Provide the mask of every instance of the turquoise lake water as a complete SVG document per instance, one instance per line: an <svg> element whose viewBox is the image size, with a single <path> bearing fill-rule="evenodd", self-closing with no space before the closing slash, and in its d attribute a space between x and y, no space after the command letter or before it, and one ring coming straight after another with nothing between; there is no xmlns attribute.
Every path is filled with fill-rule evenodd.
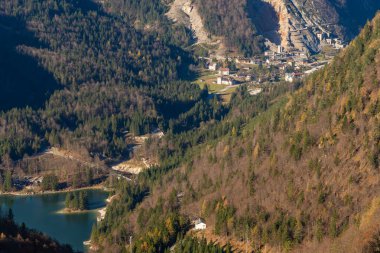
<svg viewBox="0 0 380 253"><path fill-rule="evenodd" d="M56 213L64 208L66 193L58 193L43 195L19 196L12 196L6 195L0 196L0 206L3 213L7 213L9 207L13 210L15 221L20 224L23 222L30 228L36 229L48 235L62 243L71 245L74 250L86 251L82 243L90 238L91 229L97 218L97 209L105 206L108 193L100 190L87 190L89 199L89 207L92 211L80 213L68 214Z"/></svg>

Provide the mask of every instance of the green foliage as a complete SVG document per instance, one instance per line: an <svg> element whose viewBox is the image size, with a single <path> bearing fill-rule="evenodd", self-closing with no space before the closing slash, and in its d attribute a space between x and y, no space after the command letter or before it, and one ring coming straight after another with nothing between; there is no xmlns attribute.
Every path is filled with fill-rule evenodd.
<svg viewBox="0 0 380 253"><path fill-rule="evenodd" d="M114 0L103 3L105 9L110 11L128 21L128 23L134 24L138 29L143 30L155 35L165 42L171 43L184 48L188 46L192 43L192 35L190 30L183 25L179 24L173 25L171 20L169 20L165 14L169 9L165 1L157 0ZM152 26L153 29L150 28L146 29L144 28Z"/></svg>
<svg viewBox="0 0 380 253"><path fill-rule="evenodd" d="M88 199L88 195L86 191L73 191L75 192L71 192L67 193L65 201L65 206L67 209L74 210L87 210L89 207Z"/></svg>
<svg viewBox="0 0 380 253"><path fill-rule="evenodd" d="M149 190L149 188L142 184L136 184L128 182L125 180L118 180L111 186L115 188L116 193L119 197L112 201L107 207L107 211L103 221L97 225L96 230L98 231L93 231L93 233L97 234L99 238L103 238L108 235L113 231L118 231L123 224L124 220L132 210L134 210L137 204L140 203L147 194Z"/></svg>
<svg viewBox="0 0 380 253"><path fill-rule="evenodd" d="M154 82L173 79L178 77L178 68L186 58L185 53L178 48L169 46L162 41L157 40L155 36L139 32L129 23L119 17L108 15L102 11L95 5L87 5L80 2L69 0L60 1L56 0L40 1L27 0L26 2L10 1L0 9L5 14L26 22L31 22L44 28L37 30L36 36L49 47L39 50L28 47L22 47L22 51L27 54L37 55L43 64L55 77L61 83L66 85L84 83L88 81L125 83L136 82L143 83ZM58 62L55 57L48 57L52 53L60 55Z"/></svg>
<svg viewBox="0 0 380 253"><path fill-rule="evenodd" d="M7 170L5 174L5 177L3 186L3 190L6 192L8 192L12 190L13 189L12 178L12 174L10 170Z"/></svg>
<svg viewBox="0 0 380 253"><path fill-rule="evenodd" d="M135 243L134 248L134 252L138 253L147 252L151 253L156 252L165 252L165 250L173 245L176 240L178 236L183 236L185 232L189 225L188 219L182 215L178 213L172 213L170 212L165 214L161 213L159 217L155 216L153 217L159 218L154 221L150 219L147 224L147 229L144 229L145 232L141 238ZM155 215L157 212L157 208L162 210L162 206L157 206L157 207L147 211L149 213L153 212Z"/></svg>
<svg viewBox="0 0 380 253"><path fill-rule="evenodd" d="M305 130L296 132L292 138L291 137L290 155L297 161L301 159L303 153L306 152L309 147L314 144L314 141L309 132L306 128Z"/></svg>
<svg viewBox="0 0 380 253"><path fill-rule="evenodd" d="M42 184L41 186L43 191L48 191L46 190L54 191L58 189L59 181L58 177L56 175L52 174L48 174L43 177Z"/></svg>
<svg viewBox="0 0 380 253"><path fill-rule="evenodd" d="M229 245L224 246L226 247L222 247L218 245L212 243L208 243L206 239L197 239L192 237L186 236L185 238L178 240L176 244L173 252L176 253L223 253L232 252L232 247Z"/></svg>
<svg viewBox="0 0 380 253"><path fill-rule="evenodd" d="M236 210L233 206L229 205L228 205L226 201L221 200L217 203L216 210L216 216L215 227L214 232L219 235L229 235L232 231L234 224L234 215Z"/></svg>

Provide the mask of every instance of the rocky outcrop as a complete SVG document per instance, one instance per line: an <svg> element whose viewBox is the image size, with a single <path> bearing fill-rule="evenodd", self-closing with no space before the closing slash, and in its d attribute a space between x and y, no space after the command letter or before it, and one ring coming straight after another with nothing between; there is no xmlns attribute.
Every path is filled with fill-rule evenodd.
<svg viewBox="0 0 380 253"><path fill-rule="evenodd" d="M211 43L210 37L208 33L205 29L200 15L198 11L197 6L193 4L191 0L175 0L171 6L169 11L167 15L170 19L177 23L177 22L183 24L187 27L193 31L193 36L197 43Z"/></svg>
<svg viewBox="0 0 380 253"><path fill-rule="evenodd" d="M248 7L249 15L261 34L273 43L281 45L288 50L295 49L304 51L317 52L320 50L320 42L316 34L324 34L333 36L345 40L351 40L358 33L360 28L365 24L366 20L371 19L380 8L380 1L376 0L363 0L361 1L353 0L253 0L248 0Z"/></svg>
<svg viewBox="0 0 380 253"><path fill-rule="evenodd" d="M303 51L310 51L315 52L319 50L319 44L316 36L312 29L313 24L303 14L292 1L286 0L253 0L250 4L250 16L252 16L253 21L258 28L259 32L273 43L283 46L287 50L297 49ZM263 29L263 23L268 25L268 22L273 22L274 19L278 26L271 25L273 30ZM274 37L278 35L278 38Z"/></svg>

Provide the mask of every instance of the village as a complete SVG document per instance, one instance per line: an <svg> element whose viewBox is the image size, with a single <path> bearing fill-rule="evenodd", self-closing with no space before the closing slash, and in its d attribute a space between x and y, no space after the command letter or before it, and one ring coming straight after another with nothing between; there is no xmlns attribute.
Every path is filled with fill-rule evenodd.
<svg viewBox="0 0 380 253"><path fill-rule="evenodd" d="M279 45L272 47L261 55L250 58L246 58L238 56L218 57L211 55L208 57L198 57L203 64L200 70L200 75L196 82L202 89L206 86L211 94L215 94L220 96L224 102L228 102L232 93L241 85L247 85L249 93L254 96L262 92L264 86L271 85L282 82L295 82L322 68L331 61L334 56L347 45L341 40L325 33L318 33L317 36L320 41L321 48L321 52L317 54L311 54L306 50L303 51L294 49L288 50Z"/></svg>

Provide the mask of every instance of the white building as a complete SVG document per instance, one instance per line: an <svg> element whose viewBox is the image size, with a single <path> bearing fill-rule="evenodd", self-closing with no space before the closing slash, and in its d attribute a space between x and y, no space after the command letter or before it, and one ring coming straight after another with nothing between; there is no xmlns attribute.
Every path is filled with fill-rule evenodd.
<svg viewBox="0 0 380 253"><path fill-rule="evenodd" d="M262 92L262 88L255 88L251 90L249 90L250 95L252 95L252 96L260 94Z"/></svg>
<svg viewBox="0 0 380 253"><path fill-rule="evenodd" d="M293 82L294 80L294 73L285 73L285 81L288 82Z"/></svg>
<svg viewBox="0 0 380 253"><path fill-rule="evenodd" d="M194 221L195 228L194 226L195 231L196 230L205 230L206 228L206 223L200 218Z"/></svg>
<svg viewBox="0 0 380 253"><path fill-rule="evenodd" d="M280 45L278 45L277 52L279 54L283 53L284 52L284 48Z"/></svg>
<svg viewBox="0 0 380 253"><path fill-rule="evenodd" d="M217 78L217 84L224 85L233 85L234 83L234 81L230 78L221 76Z"/></svg>
<svg viewBox="0 0 380 253"><path fill-rule="evenodd" d="M212 71L216 71L217 69L217 64L215 63L210 63L208 67L208 69Z"/></svg>
<svg viewBox="0 0 380 253"><path fill-rule="evenodd" d="M317 33L317 38L321 41L322 41L326 38L326 34L324 33Z"/></svg>
<svg viewBox="0 0 380 253"><path fill-rule="evenodd" d="M221 68L219 71L219 75L229 75L230 73L230 72L229 68Z"/></svg>

